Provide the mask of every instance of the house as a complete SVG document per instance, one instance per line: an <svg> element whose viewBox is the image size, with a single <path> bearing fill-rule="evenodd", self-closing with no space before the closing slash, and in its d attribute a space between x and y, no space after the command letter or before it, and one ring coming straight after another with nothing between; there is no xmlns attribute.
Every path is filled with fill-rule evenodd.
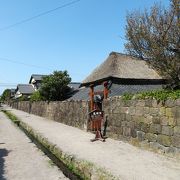
<svg viewBox="0 0 180 180"><path fill-rule="evenodd" d="M47 76L46 75L36 74L32 74L29 81L29 84L32 84L36 91L37 90L40 88L43 77Z"/></svg>
<svg viewBox="0 0 180 180"><path fill-rule="evenodd" d="M72 89L70 90L74 91L78 90L81 84L80 82L71 82L67 85Z"/></svg>
<svg viewBox="0 0 180 180"><path fill-rule="evenodd" d="M104 87L103 85L104 81L108 83L109 97L116 96L120 96L126 93L134 93L153 90L162 89L163 85L166 84L166 79L159 75L158 72L151 68L145 60L138 59L131 56L116 52L112 52L104 62L99 66L88 76L82 81L79 91L70 98L70 100L89 100L89 87L92 86L94 87L94 91L102 91Z"/></svg>
<svg viewBox="0 0 180 180"><path fill-rule="evenodd" d="M31 84L36 88L34 89L39 89L41 85L43 77L48 76L46 75L36 74L32 74L29 81L29 84ZM68 87L70 87L72 91L73 91L79 88L79 87L81 83L77 82L72 82L68 84Z"/></svg>
<svg viewBox="0 0 180 180"><path fill-rule="evenodd" d="M21 96L25 96L28 97L34 93L35 91L35 90L32 84L18 84L16 89L15 92L15 99L17 99L21 97Z"/></svg>
<svg viewBox="0 0 180 180"><path fill-rule="evenodd" d="M10 89L11 97L11 99L14 98L16 89Z"/></svg>
<svg viewBox="0 0 180 180"><path fill-rule="evenodd" d="M36 74L32 74L29 81L29 84L33 85L33 86L35 90L35 91L39 89L41 86L42 81L43 77L48 76L46 75ZM67 93L67 97L69 98L75 94L78 90L80 85L82 84L78 82L71 82L68 84Z"/></svg>
<svg viewBox="0 0 180 180"><path fill-rule="evenodd" d="M68 84L69 89L68 90L66 94L67 98L67 99L73 97L79 90L79 86L80 88L81 83L77 82L72 82Z"/></svg>

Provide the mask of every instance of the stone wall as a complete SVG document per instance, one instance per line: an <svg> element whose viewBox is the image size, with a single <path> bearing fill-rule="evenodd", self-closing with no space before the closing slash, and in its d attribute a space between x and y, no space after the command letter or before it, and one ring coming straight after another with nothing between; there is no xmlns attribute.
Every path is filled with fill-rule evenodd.
<svg viewBox="0 0 180 180"><path fill-rule="evenodd" d="M104 110L107 117L108 124L107 135L113 137L117 139L124 139L129 140L133 143L135 143L143 147L145 147L160 151L164 153L180 153L180 99L176 100L168 100L164 103L160 102L159 104L156 100L123 100L119 97L114 97L104 102Z"/></svg>
<svg viewBox="0 0 180 180"><path fill-rule="evenodd" d="M180 99L176 100L168 100L164 103L160 102L159 104L156 100L124 100L120 97L114 97L104 101L103 105L103 109L107 120L107 136L110 137L121 140L123 139L129 141L135 145L138 145L145 148L150 148L154 150L160 151L164 153L176 153L180 154ZM89 106L88 102L82 101L66 101L64 102L32 102L34 103L26 102L16 102L12 103L12 107L21 110L37 115L51 119L62 123L82 129L87 130L88 112Z"/></svg>
<svg viewBox="0 0 180 180"><path fill-rule="evenodd" d="M14 102L10 104L13 108L21 110L29 113L48 118L52 120L82 129L87 129L87 122L88 106L88 102L84 101L71 101L57 102L59 101L53 102L49 102L49 103L44 101L36 102L20 101L22 102Z"/></svg>

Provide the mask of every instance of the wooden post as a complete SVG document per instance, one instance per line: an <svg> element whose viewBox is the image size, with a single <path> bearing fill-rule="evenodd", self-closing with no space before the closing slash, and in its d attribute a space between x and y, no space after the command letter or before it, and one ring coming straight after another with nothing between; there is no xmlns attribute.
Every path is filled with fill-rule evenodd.
<svg viewBox="0 0 180 180"><path fill-rule="evenodd" d="M94 109L94 85L92 85L94 84L90 85L90 103L91 111L95 110Z"/></svg>

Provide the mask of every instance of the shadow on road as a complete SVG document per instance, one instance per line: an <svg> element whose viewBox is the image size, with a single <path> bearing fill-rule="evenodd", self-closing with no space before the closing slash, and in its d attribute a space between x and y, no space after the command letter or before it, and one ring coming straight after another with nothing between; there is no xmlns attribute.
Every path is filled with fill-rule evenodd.
<svg viewBox="0 0 180 180"><path fill-rule="evenodd" d="M6 180L6 178L4 176L4 161L5 163L4 157L8 156L9 151L7 151L7 150L3 148L4 149L0 149L0 180Z"/></svg>

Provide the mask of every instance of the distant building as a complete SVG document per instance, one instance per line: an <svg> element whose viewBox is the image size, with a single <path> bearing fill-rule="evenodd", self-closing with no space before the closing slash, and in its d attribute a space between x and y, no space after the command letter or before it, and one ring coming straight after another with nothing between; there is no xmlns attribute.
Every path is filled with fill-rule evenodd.
<svg viewBox="0 0 180 180"><path fill-rule="evenodd" d="M72 82L68 84L69 89L67 93L67 99L72 97L73 96L79 91L79 86L80 88L81 83L77 82Z"/></svg>
<svg viewBox="0 0 180 180"><path fill-rule="evenodd" d="M42 83L43 77L48 76L46 75L36 74L32 74L29 81L29 84L33 85L33 86L35 90L35 91L39 89L40 88ZM67 98L69 98L75 94L78 90L80 85L82 84L78 82L72 82L68 84L69 89L68 87L67 90Z"/></svg>
<svg viewBox="0 0 180 180"><path fill-rule="evenodd" d="M89 86L94 86L94 90L97 91L102 91L104 87L103 86L103 82L108 82L108 86L110 91L109 97L116 96L120 96L124 94L125 93L134 93L153 90L162 89L163 85L166 84L166 79L159 75L158 72L151 68L146 61L132 57L131 56L115 52L112 52L106 60L92 72L89 76L85 78L81 84L80 88L77 93L73 95L70 99L75 100L85 100L89 99Z"/></svg>
<svg viewBox="0 0 180 180"><path fill-rule="evenodd" d="M16 89L10 89L11 97L12 100L14 98Z"/></svg>
<svg viewBox="0 0 180 180"><path fill-rule="evenodd" d="M43 77L47 76L46 75L36 74L32 74L29 81L29 84L32 84L36 91L37 90L40 88L42 81Z"/></svg>
<svg viewBox="0 0 180 180"><path fill-rule="evenodd" d="M15 99L17 99L21 97L21 96L25 96L30 97L30 95L32 95L35 91L35 90L32 84L18 84L16 89L15 92Z"/></svg>

